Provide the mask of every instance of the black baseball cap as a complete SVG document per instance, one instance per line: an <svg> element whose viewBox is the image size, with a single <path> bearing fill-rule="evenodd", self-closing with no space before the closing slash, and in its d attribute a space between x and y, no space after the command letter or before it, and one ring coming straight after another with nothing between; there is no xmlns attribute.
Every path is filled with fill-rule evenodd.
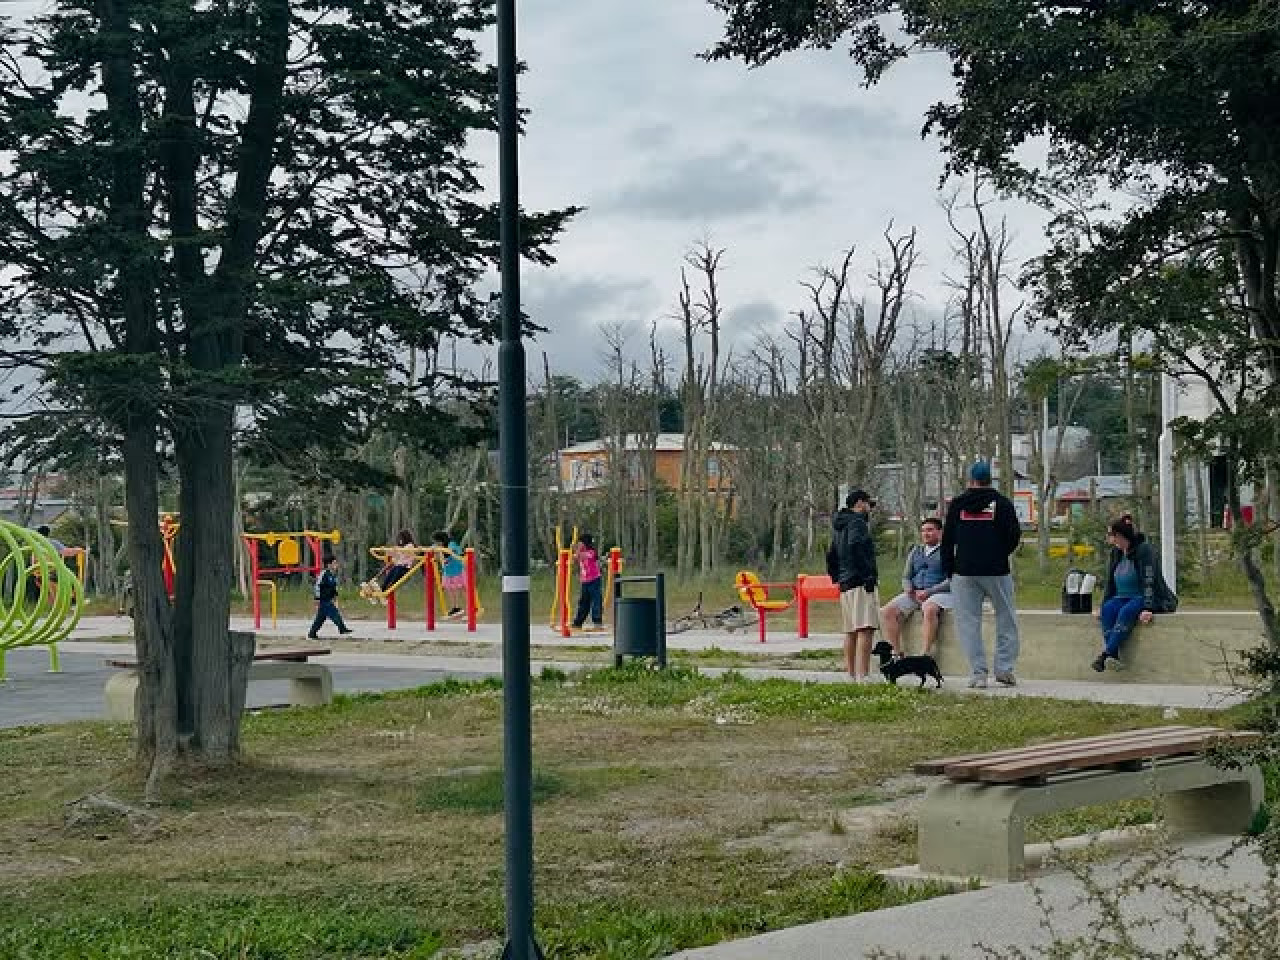
<svg viewBox="0 0 1280 960"><path fill-rule="evenodd" d="M845 506L850 509L860 501L865 501L872 507L876 507L876 501L866 490L860 489L854 489L847 495Z"/></svg>

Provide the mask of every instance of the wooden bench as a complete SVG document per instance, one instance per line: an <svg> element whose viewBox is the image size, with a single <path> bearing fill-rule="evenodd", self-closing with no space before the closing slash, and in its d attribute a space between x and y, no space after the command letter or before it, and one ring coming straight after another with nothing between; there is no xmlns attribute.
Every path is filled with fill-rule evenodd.
<svg viewBox="0 0 1280 960"><path fill-rule="evenodd" d="M308 662L310 658L328 655L331 651L325 648L264 650L256 652L249 668L249 681L286 679L290 681L289 703L294 706L316 706L330 704L333 698L332 673L326 665ZM106 717L111 722L132 723L136 715L136 701L139 684L137 658L114 658L106 660L106 665L122 671L109 677L104 689L104 702Z"/></svg>
<svg viewBox="0 0 1280 960"><path fill-rule="evenodd" d="M1164 821L1174 834L1242 834L1263 802L1263 779L1256 766L1233 770L1211 766L1201 754L1210 744L1255 742L1261 735L1253 732L1230 732L1212 727L1167 726L975 755L951 757L915 764L914 772L946 777L927 791L919 816L919 868L922 874L1014 882L1025 877L1025 822L1028 817L1092 805L1156 795L1162 797Z"/></svg>

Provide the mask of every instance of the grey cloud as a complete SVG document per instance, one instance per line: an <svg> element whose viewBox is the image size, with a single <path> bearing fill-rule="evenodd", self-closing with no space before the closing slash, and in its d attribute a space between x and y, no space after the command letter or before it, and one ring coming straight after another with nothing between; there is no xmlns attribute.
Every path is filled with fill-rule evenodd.
<svg viewBox="0 0 1280 960"><path fill-rule="evenodd" d="M522 310L545 331L525 340L529 377L536 382L542 380L544 352L553 373L569 374L593 381L601 372L605 343L604 331L616 326L629 334L629 353L635 353L642 348L641 338L647 335L647 323L659 315L661 302L658 291L650 281L641 279L571 275L558 268L551 270L527 270L523 279ZM458 367L493 376L496 368L496 346L483 347L463 342L456 344Z"/></svg>
<svg viewBox="0 0 1280 960"><path fill-rule="evenodd" d="M636 337L659 312L662 299L649 280L573 276L550 272L528 284L524 301L528 315L547 330L532 341L529 349L540 358L545 350L553 370L583 376L590 376L598 371L606 345L604 331L615 326Z"/></svg>
<svg viewBox="0 0 1280 960"><path fill-rule="evenodd" d="M892 142L899 143L920 141L923 124L923 117L905 115L883 107L857 103L858 91L849 92L846 102L832 102L813 99L801 100L768 99L757 102L752 109L753 120L774 134L792 133L830 145L834 142L853 142L861 146L875 143Z"/></svg>
<svg viewBox="0 0 1280 960"><path fill-rule="evenodd" d="M717 221L762 213L789 212L813 208L822 196L809 182L811 176L798 163L776 154L759 152L739 142L714 152L702 152L655 160L644 178L625 186L594 206L600 212L616 212L662 220L691 221Z"/></svg>
<svg viewBox="0 0 1280 960"><path fill-rule="evenodd" d="M775 302L762 300L741 304L729 310L727 327L731 337L736 340L752 339L759 334L775 331L782 325L785 319L784 311Z"/></svg>

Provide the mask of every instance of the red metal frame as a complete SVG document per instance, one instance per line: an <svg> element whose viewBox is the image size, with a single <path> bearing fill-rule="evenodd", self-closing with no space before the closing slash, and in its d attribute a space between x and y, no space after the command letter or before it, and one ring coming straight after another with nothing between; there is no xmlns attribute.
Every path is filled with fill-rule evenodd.
<svg viewBox="0 0 1280 960"><path fill-rule="evenodd" d="M323 551L321 538L304 533L297 536L306 544L310 563L291 566L266 567L261 565L257 546L266 542L256 536L241 535L250 559L252 583L256 584L262 574L279 574L306 573L314 577L319 575L323 566L322 561ZM255 629L261 629L261 599L256 585L253 590L253 610ZM166 551L165 564L166 587L171 590L173 572L168 551Z"/></svg>
<svg viewBox="0 0 1280 960"><path fill-rule="evenodd" d="M827 575L811 575L799 574L797 578L795 591L797 610L797 634L800 639L807 639L809 635L809 603L815 601L839 601L839 589Z"/></svg>

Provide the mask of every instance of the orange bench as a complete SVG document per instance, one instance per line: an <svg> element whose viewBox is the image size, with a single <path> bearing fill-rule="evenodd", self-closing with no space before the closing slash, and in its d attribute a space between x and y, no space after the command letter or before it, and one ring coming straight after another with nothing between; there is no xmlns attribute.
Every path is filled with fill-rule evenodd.
<svg viewBox="0 0 1280 960"><path fill-rule="evenodd" d="M735 578L736 589L742 601L757 612L759 627L759 639L761 643L766 642L767 620L768 614L782 612L790 608L796 601L796 585L791 583L770 583L762 582L757 575L749 571L740 571ZM775 595L771 596L769 591L785 591L791 592L787 599L780 599Z"/></svg>
<svg viewBox="0 0 1280 960"><path fill-rule="evenodd" d="M807 639L809 635L809 603L815 601L829 601L838 602L840 597L838 586L827 575L809 575L799 574L797 578L795 591L797 606L797 631L799 639Z"/></svg>

